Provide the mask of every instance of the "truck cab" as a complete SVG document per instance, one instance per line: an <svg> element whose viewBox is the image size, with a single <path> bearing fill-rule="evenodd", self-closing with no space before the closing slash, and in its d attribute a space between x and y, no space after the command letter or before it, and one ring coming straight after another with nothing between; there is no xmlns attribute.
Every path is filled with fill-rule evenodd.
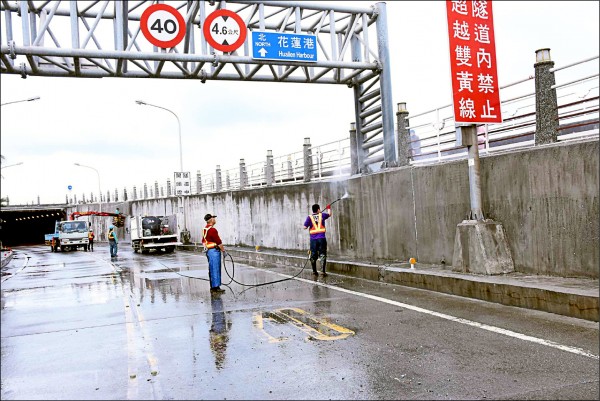
<svg viewBox="0 0 600 401"><path fill-rule="evenodd" d="M86 251L88 250L89 240L88 238L90 223L83 221L77 221L72 220L68 221L57 221L55 224L55 232L52 234L46 234L45 239L46 245L50 245L52 251L55 252L59 249L63 251L82 248Z"/></svg>

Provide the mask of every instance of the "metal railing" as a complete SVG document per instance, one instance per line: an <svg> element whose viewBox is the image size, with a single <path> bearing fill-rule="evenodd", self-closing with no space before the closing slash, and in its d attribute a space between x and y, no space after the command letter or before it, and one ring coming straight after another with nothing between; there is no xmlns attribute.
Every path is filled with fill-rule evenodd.
<svg viewBox="0 0 600 401"><path fill-rule="evenodd" d="M250 164L244 164L247 179L243 187L240 172L240 166L222 170L218 168L210 173L201 173L199 186L196 175L192 174L191 181L191 194L199 194L237 190L244 188L268 187L266 174L267 170L267 160ZM310 181L322 180L350 175L350 142L347 138L324 144L310 147ZM120 190L111 191L102 194L102 202L115 201L153 199L167 198L174 195L174 185L170 178L165 178L164 181L151 183L137 183ZM304 152L300 151L285 155L273 157L273 178L272 185L283 185L304 182L305 162ZM85 203L98 201L97 193L73 198L68 203Z"/></svg>
<svg viewBox="0 0 600 401"><path fill-rule="evenodd" d="M268 170L267 159L250 164L241 163L235 167L222 170L218 166L215 171L201 174L200 184L193 172L191 179L191 194L198 194L289 184L349 176L351 162L350 141L348 137L321 145L313 145L302 151L273 157L272 179L270 183L267 177ZM578 140L584 138L597 138L599 134L599 92L598 55L587 59L552 69L562 80L551 88L556 90L559 125L557 136L558 141ZM536 114L534 75L501 87L503 123L478 125L479 150L484 154L535 146ZM467 148L457 146L452 105L448 104L410 117L410 163L414 165L427 164L466 158ZM137 184L102 196L103 201L123 201L127 191L127 200L165 198L174 195L174 184L167 178L161 182ZM593 62L591 74L583 74L574 70L583 64ZM304 177L306 170L310 170L310 177ZM77 203L85 202L85 194ZM305 160L309 160L310 165L305 167Z"/></svg>
<svg viewBox="0 0 600 401"><path fill-rule="evenodd" d="M530 76L500 88L501 92L503 122L498 124L485 124L478 126L479 150L485 154L535 145L536 115L534 76ZM558 140L563 141L575 139L598 137L599 104L598 97L598 67L595 73L571 80L566 79L551 88L556 90L558 107L559 125ZM443 161L466 158L467 154L466 148L457 146L452 104L448 104L410 117L410 144L411 164L436 163ZM553 69L552 72L567 71L587 62L598 62L598 55L575 63Z"/></svg>

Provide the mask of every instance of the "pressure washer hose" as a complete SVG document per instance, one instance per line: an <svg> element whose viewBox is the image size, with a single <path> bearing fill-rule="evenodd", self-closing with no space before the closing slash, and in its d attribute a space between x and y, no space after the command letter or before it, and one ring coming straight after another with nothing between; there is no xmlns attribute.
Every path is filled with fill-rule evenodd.
<svg viewBox="0 0 600 401"><path fill-rule="evenodd" d="M294 276L274 281L257 284L248 284L242 283L234 279L235 273L235 263L231 254L226 252L223 256L223 267L227 275L231 280L227 283L221 283L229 288L229 285L233 282L237 284L246 287L250 287L243 291L245 291L250 288L273 284L293 279L299 276L305 269L307 264L310 259L310 250L308 256L301 270ZM168 268L178 274L184 277L198 279L202 280L209 281L209 279L197 277L188 276L176 271L165 265L161 261L160 263L164 266ZM330 206L339 201L347 198L350 196L346 191L343 196L335 200L328 205ZM226 261L227 256L230 259L232 267L232 273L230 274L227 268Z"/></svg>
<svg viewBox="0 0 600 401"><path fill-rule="evenodd" d="M235 264L231 255L226 252L223 259L223 266L226 273L230 278L230 282L224 285L228 286L232 282L247 287L255 287L277 283L293 279L299 276L305 269L307 264L310 259L310 250L307 255L309 255L304 264L301 270L295 275L291 277L270 282L263 283L259 284L245 284L238 281L234 279L235 273ZM232 274L230 275L227 269L226 265L225 260L228 255L232 265ZM339 201L347 198L350 196L346 191L343 196L330 203L329 206L330 206Z"/></svg>
<svg viewBox="0 0 600 401"><path fill-rule="evenodd" d="M277 283L293 279L299 276L305 269L307 264L310 259L310 250L309 255L304 264L301 270L294 276L274 281L257 284L247 284L239 282L234 279L235 273L235 264L231 254L227 253L225 254L223 264L224 269L228 277L230 277L231 281L225 285L229 285L232 281L239 285L247 287L257 287ZM225 262L225 257L229 256L232 266L232 274L230 275Z"/></svg>
<svg viewBox="0 0 600 401"><path fill-rule="evenodd" d="M307 255L309 255L304 264L301 270L294 276L274 281L257 284L247 284L239 282L234 279L235 273L235 263L231 254L225 252L223 259L223 267L227 275L231 280L227 283L221 283L231 289L229 286L232 282L242 286L251 288L277 283L293 279L299 276L305 269L307 264L310 259L310 250ZM209 279L200 277L195 277L183 274L170 267L159 261L159 263L166 267L170 270L183 277L202 280L206 281L210 281ZM229 274L225 261L228 255L232 265L232 274Z"/></svg>
<svg viewBox="0 0 600 401"><path fill-rule="evenodd" d="M335 203L343 199L345 199L349 197L349 195L346 191L343 196L335 200L328 205L331 206Z"/></svg>

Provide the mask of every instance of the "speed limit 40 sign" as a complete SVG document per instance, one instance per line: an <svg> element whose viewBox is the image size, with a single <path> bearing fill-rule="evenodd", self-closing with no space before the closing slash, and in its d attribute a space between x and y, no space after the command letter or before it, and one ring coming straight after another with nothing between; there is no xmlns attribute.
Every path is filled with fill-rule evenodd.
<svg viewBox="0 0 600 401"><path fill-rule="evenodd" d="M170 48L175 46L181 42L185 35L186 31L186 27L184 19L180 13L173 7L163 3L159 3L148 7L142 14L140 21L140 28L146 39L154 45L161 48Z"/></svg>
<svg viewBox="0 0 600 401"><path fill-rule="evenodd" d="M241 46L245 41L247 34L247 29L245 23L239 15L227 9L221 9L213 12L206 18L203 27L203 31L206 41L215 49L225 52L232 52Z"/></svg>

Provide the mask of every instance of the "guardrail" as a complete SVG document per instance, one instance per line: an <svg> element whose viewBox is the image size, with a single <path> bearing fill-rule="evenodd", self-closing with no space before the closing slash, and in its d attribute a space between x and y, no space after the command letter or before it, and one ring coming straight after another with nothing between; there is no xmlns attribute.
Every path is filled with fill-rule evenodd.
<svg viewBox="0 0 600 401"><path fill-rule="evenodd" d="M503 122L498 124L485 124L478 126L479 149L483 154L531 146L535 145L536 119L536 112L534 76L530 76L500 88L501 92ZM557 137L558 141L586 138L598 137L599 104L598 89L598 66L595 73L576 79L569 79L567 74L561 83L555 85L551 88L556 90L559 124ZM467 154L466 148L456 146L456 139L452 103L410 117L410 164L436 163L447 160L466 158ZM584 60L551 70L552 72L565 71L589 62L598 61L598 55Z"/></svg>
<svg viewBox="0 0 600 401"><path fill-rule="evenodd" d="M6 248L2 247L0 250L1 254L1 260L0 267L3 269L12 259L14 254L11 248Z"/></svg>
<svg viewBox="0 0 600 401"><path fill-rule="evenodd" d="M191 174L191 194L198 194L282 185L349 176L351 163L350 139L349 135L342 139L321 145L312 145L305 143L303 151L275 157L268 152L265 160L246 165L243 158L238 166L223 170L218 165L214 172ZM552 73L559 73L560 82L550 88L556 92L558 123L557 141L564 141L599 137L599 92L598 55L551 70ZM479 152L486 154L534 146L537 120L535 76L533 75L501 87L503 123L478 125ZM467 149L456 145L455 128L452 105L448 104L410 117L409 133L410 137L409 146L410 164L417 165L467 158ZM161 183L135 185L102 197L104 201L162 198L175 196L173 183L168 179ZM68 203L84 203L85 198L78 202L73 198ZM587 66L588 72L580 70L582 66Z"/></svg>

